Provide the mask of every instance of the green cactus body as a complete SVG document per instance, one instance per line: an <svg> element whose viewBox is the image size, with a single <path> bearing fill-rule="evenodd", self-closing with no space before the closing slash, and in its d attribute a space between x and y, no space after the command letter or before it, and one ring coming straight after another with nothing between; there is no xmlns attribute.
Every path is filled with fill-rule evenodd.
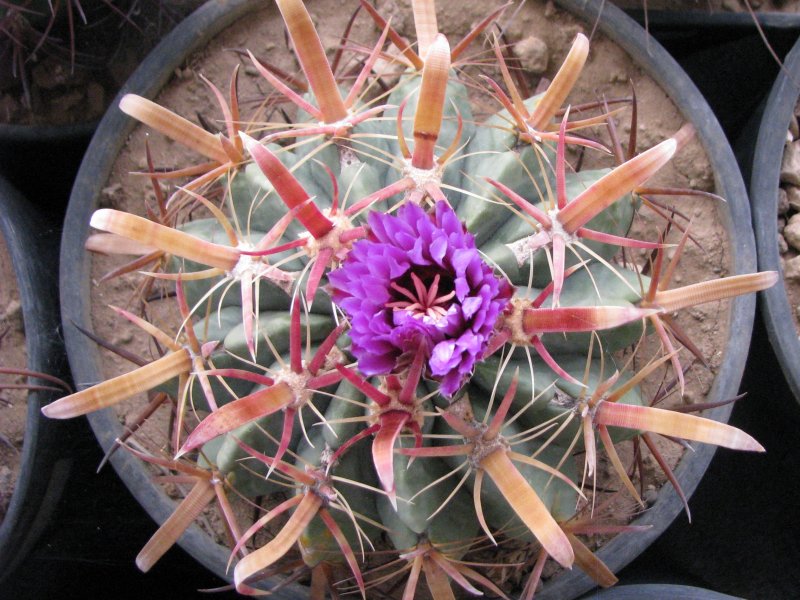
<svg viewBox="0 0 800 600"><path fill-rule="evenodd" d="M250 356L241 319L241 307L224 307L219 313L219 319L216 314L206 321L202 321L195 326L196 331L206 331L219 337L200 338L222 342L211 354L210 360L216 369L234 368L247 370L257 373L263 373L263 369L259 365L273 364L275 358L274 351L279 355L285 355L289 347L290 316L288 312L261 312L256 322L255 327L261 337L254 362ZM249 381L232 377L225 377L223 382L216 378L211 378L210 382L217 403L221 405L251 393L256 385ZM309 332L311 342L319 342L334 329L331 317L312 313L301 317L302 327ZM199 383L195 383L191 393L198 410L208 410L203 394L199 387Z"/></svg>
<svg viewBox="0 0 800 600"><path fill-rule="evenodd" d="M528 466L519 468L521 473L531 487L545 504L557 521L564 521L574 515L578 504L578 494L561 480L555 479L547 472ZM512 538L532 542L535 538L527 527L523 525L519 518L505 500L492 480L485 476L481 491L481 499L485 519L492 529ZM577 482L577 475L574 464L569 457L563 462L563 450L554 446L546 448L538 453L535 444L526 448L528 454L535 455L537 459L553 467L558 467L562 474Z"/></svg>
<svg viewBox="0 0 800 600"><path fill-rule="evenodd" d="M358 549L364 543L362 539L375 540L380 536L381 529L373 523L380 523L374 495L365 492L362 487L353 486L339 480L330 482L337 491L337 503L342 505L348 512L331 508L330 513L346 537L351 548ZM324 561L340 565L343 561L342 551L332 534L317 515L305 529L298 541L304 561L312 567ZM369 457L364 444L359 444L349 451L327 471L329 475L375 487L378 481L368 467ZM302 439L299 444L296 466L301 469L318 466L325 467L323 455L330 455L336 448L326 443L325 437L317 427L309 436L312 446L308 440ZM356 530L356 523L361 533Z"/></svg>
<svg viewBox="0 0 800 600"><path fill-rule="evenodd" d="M509 388L515 371L519 368L519 378L512 406L514 410L525 410L518 421L527 429L556 418L559 424L578 409L578 399L591 397L598 385L614 373L615 362L612 356L608 355L590 360L586 388L560 378L539 359L534 358L529 362L525 353L518 348L499 377L497 373L501 366L500 359L493 357L477 367L473 382L481 391L484 397L494 392L499 397L503 396ZM576 418L556 436L547 436L553 444L567 448L577 439L576 448L583 448L583 441L579 435L581 422ZM582 382L586 371L586 356L565 355L558 358L559 362L566 371ZM643 406L643 401L640 388L634 387L619 399L619 403ZM636 431L611 428L615 442L635 437ZM618 385L622 385L631 378L627 373L621 373Z"/></svg>
<svg viewBox="0 0 800 600"><path fill-rule="evenodd" d="M231 189L230 204L239 225L246 231L268 231L286 212L285 206L277 195L272 184L256 165L252 164L245 167L243 171L231 178L230 183ZM314 174L314 163L309 160L302 161L296 153L276 145L269 145L271 149L279 155L281 160L303 184L306 191L322 208L330 204L330 193L326 193L326 188L320 186ZM288 228L284 240L288 240L304 232L302 226L294 221Z"/></svg>
<svg viewBox="0 0 800 600"><path fill-rule="evenodd" d="M388 528L388 535L397 550L404 551L413 548L423 539L445 549L450 557L457 560L465 553L472 538L478 534L478 526L471 497L463 487L447 502L454 483L435 485L436 481L443 477L451 470L443 460L417 460L410 467L408 457L396 454L395 463L396 482L399 500L396 511L385 497L378 497L377 505L382 521ZM421 491L430 485L428 491Z"/></svg>
<svg viewBox="0 0 800 600"><path fill-rule="evenodd" d="M590 153L603 149L595 126L615 116L602 108L571 122L569 109L558 112L588 54L588 39L578 35L553 93L519 99L505 65L479 60L480 72L494 80L466 79L445 38L432 32L402 52L406 69L393 89L381 92L372 58L388 56L376 47L355 85L326 71L324 47L307 34L314 27L298 0L279 0L297 57L310 82L301 96L256 65L269 82L295 106L296 121L283 130L271 124L254 126L225 110L227 137L186 126L214 171L180 202L204 201L198 214L217 216L183 222L175 231L107 208L96 212L91 225L169 256L165 269L181 286L192 316L157 338L169 351L145 372L169 383L157 389L183 394L203 418L198 425L183 401L180 422L197 427L187 435L170 435L170 450L219 471L226 487L249 499L284 492L287 526L264 546L242 554L233 578L241 591L297 543L307 567L345 565L367 596L355 564L360 548L387 538L419 577L422 562L432 585L431 565L446 557L462 588L467 578L490 589L493 584L460 561L472 546L510 538L539 544L560 566L571 568L577 557L568 523L585 506L576 461L585 459L588 473L599 472L589 461L604 449L630 491L633 487L609 443L637 436L639 426L674 438L678 422L697 432L701 425L651 407L633 371L647 361L626 360L642 338L657 331L662 354L647 365L666 366L680 379L671 311L689 305L665 285L671 273L658 239L642 242L626 238L640 208L637 192L688 138L682 132L616 167L579 170L567 162L566 145L575 144ZM125 112L139 109L145 123L157 111L149 100L125 98ZM641 275L624 246L652 253L653 259ZM186 347L168 336L192 326ZM490 105L506 107L480 122L476 116ZM138 392L153 389L130 378L122 382ZM80 407L101 403L79 391ZM626 363L617 377L617 362L625 352ZM348 91L368 80L361 94ZM204 398L206 380L215 398Z"/></svg>
<svg viewBox="0 0 800 600"><path fill-rule="evenodd" d="M254 498L282 491L286 489L276 478L267 478L269 469L265 464L254 459L237 442L242 442L270 456L275 455L282 430L282 420L269 416L246 424L218 439L224 440L216 454L216 463L219 470L226 475L229 481L236 491L249 498ZM295 425L290 445L296 448L303 431L299 425L299 415L295 415Z"/></svg>
<svg viewBox="0 0 800 600"><path fill-rule="evenodd" d="M537 203L547 198L548 190L553 190L554 174L550 169L542 167L553 163L554 154L551 149L544 146L536 149L529 144L521 145L509 114L506 110L502 110L485 121L476 131L465 151L465 184L468 192L457 206L457 212L467 227L481 244L490 240L486 252L496 243L503 244L520 238L533 232L524 221L511 229L522 228L518 237L506 238L502 236L503 226L510 221L515 222L512 212L485 199L493 197L493 188L484 181L484 177L490 177L505 184L527 199ZM538 96L525 101L526 106L532 109L538 101Z"/></svg>
<svg viewBox="0 0 800 600"><path fill-rule="evenodd" d="M576 272L565 281L560 300L562 306L603 306L634 307L639 304L649 283L648 277L620 267L610 267L596 262ZM645 332L642 322L635 322L608 330L594 331L595 341L594 354L602 352L612 353L630 346L640 340ZM546 333L541 337L552 355L576 355L585 357L590 346L590 339L593 334L588 332ZM542 291L536 288L526 288L519 293L520 297L534 298Z"/></svg>
<svg viewBox="0 0 800 600"><path fill-rule="evenodd" d="M377 506L382 522L388 527L387 534L395 548L402 552L413 548L422 542L430 542L454 560L460 559L469 548L473 539L478 533L478 525L471 496L463 487L450 497L454 486L461 477L461 473L441 483L451 470L450 464L441 459L417 459L412 461L410 457L397 453L394 457L395 482L398 500L396 510L385 496L377 497ZM408 448L413 447L413 437L400 438L397 446ZM435 427L434 421L429 419L424 426L423 433L432 434Z"/></svg>
<svg viewBox="0 0 800 600"><path fill-rule="evenodd" d="M364 416L365 412L364 405L368 404L366 397L356 388L346 380L339 384L325 414L326 425L321 428L326 444L333 448L337 448L345 441L356 435L363 425L360 421L352 420Z"/></svg>
<svg viewBox="0 0 800 600"><path fill-rule="evenodd" d="M537 287L543 287L551 282L551 273L545 252L537 252L521 266L508 246L535 233L530 218L513 217L509 215L491 235L490 239L484 249L487 255L516 285L526 286L532 277L532 284ZM630 196L619 200L589 222L588 227L601 232L624 236L630 228L635 211L635 206ZM581 241L591 252L576 248L576 253L568 252L566 266L570 267L582 260L593 260L597 255L608 262L618 251L618 247L590 240ZM569 174L566 181L567 198L574 198L587 187L609 172L609 170L593 170ZM540 193L532 184L526 172L517 174L521 181L516 182L513 177L498 180L504 183L541 208L546 209L543 202L537 201ZM484 221L479 215L473 218L477 226ZM490 163L486 168L491 174L493 167Z"/></svg>
<svg viewBox="0 0 800 600"><path fill-rule="evenodd" d="M578 501L578 494L564 482L556 479L549 472L525 465L520 467L520 473L557 520L566 520L574 514ZM481 488L481 505L486 522L492 529L526 541L535 539L528 528L523 525L489 476L484 476ZM574 462L570 456L565 454L564 448L553 444L543 448L538 440L516 442L525 430L525 423L519 419L505 425L501 433L504 438L512 442L511 449L518 453L535 458L549 466L558 470L571 481L577 482L577 474ZM484 419L490 394L477 387L470 387L466 394L468 398L475 420L480 422ZM443 461L447 466L444 471L464 466L464 457L447 457ZM453 433L443 422L437 422L435 432L441 434ZM474 484L475 476L474 471L469 474L470 481ZM523 386L521 377L518 395ZM499 393L502 382L498 387Z"/></svg>
<svg viewBox="0 0 800 600"><path fill-rule="evenodd" d="M541 290L527 287L532 269L534 287L550 283L550 270L543 250L520 266L508 245L539 231L530 218L520 218L483 178L491 176L545 211L553 199L555 152L551 146L520 145L504 110L478 125L474 122L465 86L453 75L447 85L445 115L437 146L443 152L455 139L459 114L463 123L461 158L446 166L441 181L449 201L480 250L517 287L517 297L535 297ZM480 533L468 484L447 501L457 477L434 484L462 462L457 457L413 460L397 453L394 458L397 510L386 497L342 484L334 486L352 511L384 526L395 548L402 552L425 542L447 549L448 556L457 560L470 548L466 541ZM327 143L323 148L301 141L291 150L275 144L268 146L291 172L320 210L330 209L333 190L331 176L335 177L340 201L348 205L398 181L404 175L384 159L399 156L399 145L388 138L395 136L397 108L389 108L378 122L369 120L353 128L352 139L340 145ZM295 426L289 449L298 453L297 467L319 464L322 450L331 453L369 424L368 398L348 381L341 381L319 408L327 422L304 423L313 447ZM579 393L574 385L559 379L543 361L534 358L532 374L525 353L519 348L499 379L495 392L501 397L518 367L520 375L513 409L523 408L535 394L538 398L505 433L512 436L551 418L567 414ZM226 436L216 454L217 465L237 491L251 497L283 490L264 464L249 460L236 439L268 455L275 451L283 421L272 415L244 425ZM586 241L591 252L579 251L589 265L567 278L561 297L561 306L636 306L642 284L635 275L597 263L594 254L609 261L618 250L614 245ZM212 310L206 334L223 338L223 346L212 355L215 366L251 369L243 328L236 315L242 300L235 288L223 296L224 283L211 293L220 280L187 282L187 295L196 305L206 301ZM238 226L253 244L286 213L286 205L257 165L251 164L230 177L228 202ZM290 297L273 283L261 279L258 296L260 314L256 328L260 336L267 336L278 353L286 353L289 343ZM557 520L566 520L574 513L578 498L575 490L543 471L525 465L519 470ZM519 520L492 481L484 477L480 500L490 528L530 542L536 538ZM298 540L305 563L312 567L322 562L342 564L341 550L328 527L316 515ZM515 451L537 458L577 482L574 461L562 454L579 430L577 419L543 450L533 440L515 446ZM591 334L547 334L544 342L568 372L581 377ZM377 487L379 483L371 463L368 442L363 441L344 453L329 473ZM629 230L636 206L629 196L611 205L587 224L595 230L622 236ZM404 76L386 101L395 107L407 100L402 127L407 143L411 143L420 79L414 74ZM319 342L332 330L332 305L326 293L319 292L302 323L312 342ZM469 394L473 398L489 398L501 361L492 357L477 363ZM610 352L624 347L641 335L640 323L602 333L602 350ZM606 169L566 174L567 197L573 198L610 171ZM212 220L187 223L183 229L205 240L225 243L224 230ZM270 256L269 262L297 275L308 265L307 254L283 263L295 250ZM354 548L362 543L350 517L335 509L330 512ZM295 219L276 244L286 244L308 233ZM253 384L226 378L226 383L239 398L255 390ZM448 430L438 419L426 419L422 435ZM256 364L267 363L273 349L259 342ZM397 196L369 206L370 211L384 211L402 198ZM591 361L589 388L599 383L599 359ZM380 529L359 519L359 526L374 540L380 535ZM621 402L642 405L638 390L633 389ZM418 396L437 389L429 380L419 385ZM345 332L336 343L346 352L352 342ZM183 262L172 269L200 270L203 266ZM212 382L216 394L230 397L218 382ZM445 409L450 401L439 396L432 401ZM401 437L398 446L409 447L414 437ZM485 403L474 402L476 415L485 410ZM580 259L569 253L566 265L574 265ZM354 223L365 224L365 213L354 218ZM531 110L540 98L525 101Z"/></svg>

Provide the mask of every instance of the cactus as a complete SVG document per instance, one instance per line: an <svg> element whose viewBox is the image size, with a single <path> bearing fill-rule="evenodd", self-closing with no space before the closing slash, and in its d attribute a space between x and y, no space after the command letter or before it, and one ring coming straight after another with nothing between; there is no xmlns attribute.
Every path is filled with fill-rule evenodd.
<svg viewBox="0 0 800 600"><path fill-rule="evenodd" d="M468 89L457 64L469 42L488 33L503 9L488 16L455 47L439 32L432 1L413 1L418 45L409 45L369 2L361 4L381 32L354 80L338 81L301 0L276 0L307 81L307 94L250 54L254 67L297 113L291 125L247 123L240 115L234 72L229 100L208 81L225 117L225 133L214 135L150 101L128 94L120 109L209 159L160 176L180 179L167 201L158 183L159 210L145 218L110 209L94 212L89 249L138 256L118 274L148 266L147 276L174 283L178 310L172 334L125 310L118 313L156 338L166 353L140 369L61 399L43 410L49 417L68 418L107 407L141 391L175 399L168 457L129 450L193 482L194 488L139 555L138 565L147 570L207 504L217 501L232 539L233 580L240 593L257 593L256 580L274 573L311 571L315 596L349 573L341 588L366 591L407 573L403 598L412 598L422 574L434 598L452 597L451 584L473 593L533 595L547 557L567 570L576 564L606 587L616 579L577 535L601 532L604 525L583 511L596 480L598 455L605 454L628 494L642 501L615 444L634 438L643 440L672 478L652 439L655 434L753 451L764 450L752 437L728 425L654 405L641 383L665 367L682 394L685 370L676 349L701 353L671 317L677 310L766 288L777 280L774 272L741 275L670 289L690 228L665 210L663 227L684 232L668 261L664 236L644 241L628 236L637 211L661 191L644 186L692 137L691 126L612 168L575 171L567 160L567 146L622 157L621 150L582 135L587 126L612 125L616 114L600 101L581 111L563 105L589 53L589 41L579 33L562 67L545 93L525 99L512 79L503 47L492 38L495 75ZM493 565L463 559L484 546L521 543L538 556L523 591L502 589L481 571ZM275 498L260 517L242 527L230 507L229 495ZM374 91L387 42L405 70L389 92ZM474 95L493 100L501 110L480 122L473 116ZM374 571L370 551L388 542L398 557ZM253 536L276 518L284 524L267 543L255 545ZM180 222L181 207L200 208L208 217ZM659 349L654 357L640 350L649 337ZM638 264L628 260L632 249L650 258Z"/></svg>

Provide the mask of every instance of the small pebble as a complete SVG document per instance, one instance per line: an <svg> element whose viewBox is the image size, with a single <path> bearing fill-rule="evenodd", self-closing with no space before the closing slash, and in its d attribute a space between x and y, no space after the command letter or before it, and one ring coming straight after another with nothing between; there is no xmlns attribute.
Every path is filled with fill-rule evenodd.
<svg viewBox="0 0 800 600"><path fill-rule="evenodd" d="M17 300L12 300L7 304L5 312L0 315L0 321L6 322L10 326L16 331L20 332L24 332L24 323L21 303Z"/></svg>
<svg viewBox="0 0 800 600"><path fill-rule="evenodd" d="M619 70L615 70L608 73L608 78L611 83L626 83L629 79L625 71Z"/></svg>
<svg viewBox="0 0 800 600"><path fill-rule="evenodd" d="M784 275L785 279L798 280L800 279L800 256L783 261L783 267Z"/></svg>
<svg viewBox="0 0 800 600"><path fill-rule="evenodd" d="M66 112L76 107L85 101L85 97L82 91L75 90L61 94L54 98L52 102L53 106L57 107L58 110L62 112Z"/></svg>
<svg viewBox="0 0 800 600"><path fill-rule="evenodd" d="M93 115L98 115L102 114L105 108L105 90L98 82L92 82L88 84L86 93L89 113Z"/></svg>
<svg viewBox="0 0 800 600"><path fill-rule="evenodd" d="M34 85L46 90L50 90L63 85L69 80L69 70L62 65L51 61L45 60L35 65L31 72Z"/></svg>
<svg viewBox="0 0 800 600"><path fill-rule="evenodd" d="M791 208L792 209L797 212L800 212L800 188L793 186L787 186L786 189L788 201Z"/></svg>
<svg viewBox="0 0 800 600"><path fill-rule="evenodd" d="M116 183L102 189L102 194L105 196L113 196L122 190L122 184Z"/></svg>
<svg viewBox="0 0 800 600"><path fill-rule="evenodd" d="M783 215L787 213L790 209L790 205L788 196L788 192L782 187L778 188L778 214Z"/></svg>
<svg viewBox="0 0 800 600"><path fill-rule="evenodd" d="M779 254L784 254L788 252L789 248L788 244L783 236L779 232L777 239Z"/></svg>
<svg viewBox="0 0 800 600"><path fill-rule="evenodd" d="M118 346L122 346L130 344L134 338L133 333L129 332L124 332L117 336L114 340L114 344Z"/></svg>
<svg viewBox="0 0 800 600"><path fill-rule="evenodd" d="M783 158L781 166L780 179L781 182L788 183L796 186L800 186L800 141L796 141L785 146Z"/></svg>
<svg viewBox="0 0 800 600"><path fill-rule="evenodd" d="M536 36L528 36L514 44L513 53L518 57L523 68L527 71L534 74L541 74L545 72L547 68L549 60L549 50L546 43Z"/></svg>
<svg viewBox="0 0 800 600"><path fill-rule="evenodd" d="M119 199L119 193L122 189L121 184L113 184L102 189L99 200L99 204L101 208L106 208L115 207Z"/></svg>
<svg viewBox="0 0 800 600"><path fill-rule="evenodd" d="M18 101L10 94L2 94L0 97L0 122L11 121L11 116L21 107Z"/></svg>
<svg viewBox="0 0 800 600"><path fill-rule="evenodd" d="M183 69L179 68L175 69L174 73L177 78L186 80L193 78L193 70L189 67Z"/></svg>
<svg viewBox="0 0 800 600"><path fill-rule="evenodd" d="M789 220L782 232L788 244L793 248L800 251L800 214L794 214Z"/></svg>

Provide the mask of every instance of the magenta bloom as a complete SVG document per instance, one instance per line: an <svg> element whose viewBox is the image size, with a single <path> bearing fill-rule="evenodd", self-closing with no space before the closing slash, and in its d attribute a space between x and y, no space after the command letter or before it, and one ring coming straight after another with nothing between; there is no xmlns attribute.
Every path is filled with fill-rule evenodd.
<svg viewBox="0 0 800 600"><path fill-rule="evenodd" d="M427 357L428 375L440 380L442 393L450 397L460 388L486 347L496 321L513 292L506 281L495 276L491 268L481 258L470 235L447 203L438 202L432 215L413 203L403 205L395 216L373 211L368 218L370 237L356 243L340 268L329 274L333 299L350 318L351 350L364 374L370 376L397 371L409 365L417 353L424 352Z"/></svg>

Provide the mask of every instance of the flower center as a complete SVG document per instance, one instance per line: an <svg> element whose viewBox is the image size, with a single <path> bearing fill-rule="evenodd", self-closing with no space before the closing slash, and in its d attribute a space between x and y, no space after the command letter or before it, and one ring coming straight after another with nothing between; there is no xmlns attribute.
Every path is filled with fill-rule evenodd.
<svg viewBox="0 0 800 600"><path fill-rule="evenodd" d="M442 282L440 272L419 275L413 271L396 281L389 282L393 293L394 300L385 305L395 310L404 310L410 312L414 318L420 318L427 317L433 321L437 321L445 317L455 294L449 276Z"/></svg>
<svg viewBox="0 0 800 600"><path fill-rule="evenodd" d="M472 236L450 206L441 200L430 212L412 202L406 202L393 214L369 212L367 237L356 242L340 267L328 273L333 300L350 318L351 349L361 371L368 376L403 372L421 355L426 363L425 376L441 382L440 393L452 397L471 375L476 362L480 360L488 344L498 317L508 303L513 291L507 281L494 275L492 268L483 260Z"/></svg>

